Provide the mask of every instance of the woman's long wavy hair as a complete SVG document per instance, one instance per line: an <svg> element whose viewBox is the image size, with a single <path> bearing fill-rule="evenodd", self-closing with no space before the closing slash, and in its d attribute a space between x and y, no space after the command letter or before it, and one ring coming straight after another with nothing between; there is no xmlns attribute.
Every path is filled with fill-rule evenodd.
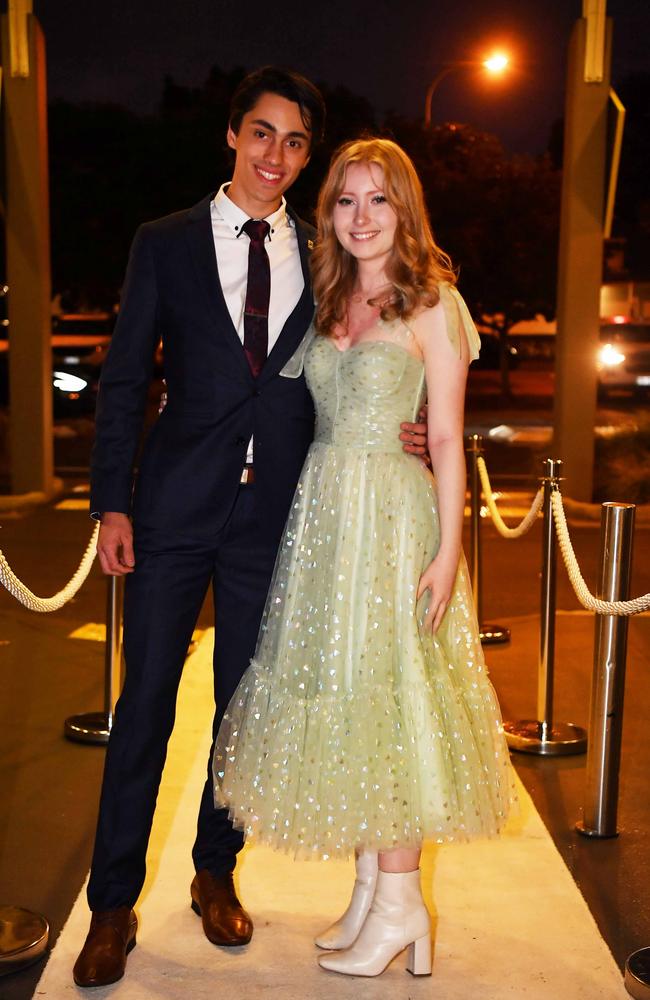
<svg viewBox="0 0 650 1000"><path fill-rule="evenodd" d="M392 294L369 303L381 308L381 318L386 321L399 316L407 320L419 307L433 307L439 300L438 286L440 282L457 283L450 258L435 243L429 222L422 187L412 162L406 153L393 141L381 138L358 139L346 143L334 154L327 177L320 190L317 212L318 236L311 260L314 295L317 303L316 330L323 335L332 335L335 326L345 323L349 299L352 294L357 272L357 260L340 245L334 229L333 214L338 198L344 189L347 167L352 163L376 164L383 170L383 193L398 217L393 248L386 273L392 286Z"/></svg>

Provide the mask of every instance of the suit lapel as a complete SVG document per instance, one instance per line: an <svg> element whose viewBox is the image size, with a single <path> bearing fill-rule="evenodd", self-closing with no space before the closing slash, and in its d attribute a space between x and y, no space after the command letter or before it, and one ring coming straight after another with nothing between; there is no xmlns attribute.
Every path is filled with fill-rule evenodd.
<svg viewBox="0 0 650 1000"><path fill-rule="evenodd" d="M190 210L186 230L187 239L194 267L210 311L217 327L224 337L236 360L238 368L247 381L254 382L242 344L227 307L220 282L212 229L210 205L214 195L209 195ZM304 281L304 287L298 302L286 322L257 380L261 386L279 372L296 350L310 323L313 313L313 303L309 265L309 255L313 245L310 229L296 216L290 212L295 224Z"/></svg>
<svg viewBox="0 0 650 1000"><path fill-rule="evenodd" d="M288 209L290 215L294 219L304 280L304 288L296 306L286 321L280 334L270 353L258 379L259 384L263 384L279 372L296 350L308 328L313 315L314 308L309 265L309 255L313 247L312 230L308 230L304 223Z"/></svg>
<svg viewBox="0 0 650 1000"><path fill-rule="evenodd" d="M209 195L189 211L186 233L192 261L211 313L218 328L231 349L241 373L251 382L253 378L240 339L234 326L225 301L220 281L213 236L210 205L214 195Z"/></svg>

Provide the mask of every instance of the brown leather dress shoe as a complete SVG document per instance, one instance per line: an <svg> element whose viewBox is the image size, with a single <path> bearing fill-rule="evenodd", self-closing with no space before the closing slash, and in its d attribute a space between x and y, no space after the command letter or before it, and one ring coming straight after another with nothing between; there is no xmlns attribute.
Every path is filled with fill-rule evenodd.
<svg viewBox="0 0 650 1000"><path fill-rule="evenodd" d="M74 982L81 987L98 987L116 982L124 975L126 964L126 957L136 944L137 919L130 907L126 906L115 909L93 912L89 931L86 941L73 969Z"/></svg>
<svg viewBox="0 0 650 1000"><path fill-rule="evenodd" d="M251 939L253 928L252 920L242 906L236 894L232 872L216 878L208 870L204 869L197 873L191 885L192 910L202 917L203 928L206 936L211 943L222 946L235 946L247 944Z"/></svg>

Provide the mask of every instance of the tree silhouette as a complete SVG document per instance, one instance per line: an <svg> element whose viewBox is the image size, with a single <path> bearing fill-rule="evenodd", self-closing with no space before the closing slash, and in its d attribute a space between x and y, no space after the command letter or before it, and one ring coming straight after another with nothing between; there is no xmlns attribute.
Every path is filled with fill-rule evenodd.
<svg viewBox="0 0 650 1000"><path fill-rule="evenodd" d="M394 137L411 154L423 184L436 239L459 267L459 286L475 317L498 335L500 347L501 386L503 395L510 394L508 332L515 323L541 313L549 319L555 314L560 178L549 157L509 156L495 136L463 124L449 123L425 132L419 125L398 118L387 123Z"/></svg>
<svg viewBox="0 0 650 1000"><path fill-rule="evenodd" d="M233 158L224 138L230 97L245 71L241 68L226 72L214 66L203 87L185 87L166 77L157 115L137 116L121 107L56 103L50 107L50 147L53 265L53 286L71 306L113 305L118 295L128 248L137 224L189 206L229 177ZM322 87L328 108L326 141L314 150L312 161L290 192L291 203L303 218L312 219L318 191L334 149L342 142L365 133L391 135L411 154L421 178L437 239L460 267L460 287L474 313L498 333L502 347L502 388L508 392L506 339L512 323L539 313L554 315L559 189L558 173L548 157L509 156L496 137L464 124L447 124L425 131L419 122L392 115L380 126L369 103L345 89Z"/></svg>

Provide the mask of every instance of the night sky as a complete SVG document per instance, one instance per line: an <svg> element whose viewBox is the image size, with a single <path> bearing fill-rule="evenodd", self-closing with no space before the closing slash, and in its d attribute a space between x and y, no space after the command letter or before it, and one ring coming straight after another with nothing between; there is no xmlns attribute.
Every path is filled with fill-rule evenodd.
<svg viewBox="0 0 650 1000"><path fill-rule="evenodd" d="M500 81L489 81L477 70L456 72L442 82L433 102L433 122L460 120L497 134L511 151L536 153L545 150L551 125L562 113L566 47L572 24L582 14L580 0L455 0L454 4L419 0L331 0L310 4L289 0L262 3L255 0L184 0L168 3L140 0L37 0L33 7L46 33L50 99L120 103L139 112L156 110L165 74L186 85L201 85L212 66L252 68L270 62L293 67L319 82L342 85L367 98L380 113L389 110L420 118L426 87L446 60L482 58L497 46L511 54L513 70ZM647 0L609 0L608 11L614 19L614 82L633 71L649 71L650 5Z"/></svg>

